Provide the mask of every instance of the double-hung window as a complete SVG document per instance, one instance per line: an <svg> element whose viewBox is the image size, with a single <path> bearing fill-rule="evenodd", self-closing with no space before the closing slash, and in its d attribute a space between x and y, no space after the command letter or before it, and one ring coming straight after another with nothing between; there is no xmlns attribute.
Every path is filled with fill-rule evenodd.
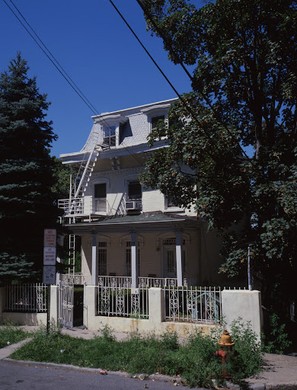
<svg viewBox="0 0 297 390"><path fill-rule="evenodd" d="M103 139L103 144L105 145L112 146L116 146L116 126L112 125L108 126L104 126L103 129L104 136Z"/></svg>
<svg viewBox="0 0 297 390"><path fill-rule="evenodd" d="M94 185L94 212L98 213L102 212L105 213L106 211L106 183L100 183Z"/></svg>
<svg viewBox="0 0 297 390"><path fill-rule="evenodd" d="M128 186L128 199L131 200L141 200L142 196L142 191L140 182L136 180L132 181L129 181Z"/></svg>

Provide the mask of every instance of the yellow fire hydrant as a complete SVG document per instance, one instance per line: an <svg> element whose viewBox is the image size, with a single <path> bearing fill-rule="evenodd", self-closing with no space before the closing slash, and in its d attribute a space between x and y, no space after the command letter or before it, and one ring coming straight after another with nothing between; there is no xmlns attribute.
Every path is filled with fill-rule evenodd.
<svg viewBox="0 0 297 390"><path fill-rule="evenodd" d="M226 367L226 363L228 356L230 353L234 344L233 340L232 340L231 336L227 330L224 330L218 342L218 344L221 348L215 352L215 355L221 358L222 368L222 374L223 378L230 378L230 376L227 371Z"/></svg>

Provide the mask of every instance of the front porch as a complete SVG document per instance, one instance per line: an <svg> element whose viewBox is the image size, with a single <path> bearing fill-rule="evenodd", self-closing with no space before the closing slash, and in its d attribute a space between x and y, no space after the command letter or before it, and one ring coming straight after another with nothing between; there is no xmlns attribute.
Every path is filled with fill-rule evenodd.
<svg viewBox="0 0 297 390"><path fill-rule="evenodd" d="M79 237L80 245L81 267L80 271L86 284L91 285L97 285L100 281L101 276L109 277L111 282L117 280L117 284L125 283L133 288L137 288L139 284L143 284L154 287L161 287L173 284L180 286L205 284L218 285L220 282L217 270L221 260L215 254L217 247L211 234L205 232L205 228L197 219L184 216L170 215L159 212L119 217L88 223L81 223L68 226L71 231L73 237ZM76 268L74 259L70 267L70 273Z"/></svg>

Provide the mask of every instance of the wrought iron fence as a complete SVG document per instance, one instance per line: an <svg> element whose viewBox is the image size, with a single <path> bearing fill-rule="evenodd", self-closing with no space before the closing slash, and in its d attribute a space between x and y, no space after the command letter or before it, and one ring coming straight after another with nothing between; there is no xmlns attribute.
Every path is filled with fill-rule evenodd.
<svg viewBox="0 0 297 390"><path fill-rule="evenodd" d="M177 286L177 278L168 278L146 277L138 277L138 287L143 288L158 287L163 288L166 286ZM131 276L98 276L98 286L115 287L122 287L131 288L132 280Z"/></svg>
<svg viewBox="0 0 297 390"><path fill-rule="evenodd" d="M148 319L149 315L148 292L148 288L142 288L132 289L128 287L104 286L98 286L97 301L97 315L103 316L126 317L133 318Z"/></svg>
<svg viewBox="0 0 297 390"><path fill-rule="evenodd" d="M169 286L165 288L165 296L166 318L167 321L187 322L205 323L209 324L221 322L222 311L221 306L221 289L213 287L181 287Z"/></svg>
<svg viewBox="0 0 297 390"><path fill-rule="evenodd" d="M21 285L9 285L5 287L5 302L4 309L5 311L14 312L41 313L48 311L47 310L47 286L43 284L23 284Z"/></svg>

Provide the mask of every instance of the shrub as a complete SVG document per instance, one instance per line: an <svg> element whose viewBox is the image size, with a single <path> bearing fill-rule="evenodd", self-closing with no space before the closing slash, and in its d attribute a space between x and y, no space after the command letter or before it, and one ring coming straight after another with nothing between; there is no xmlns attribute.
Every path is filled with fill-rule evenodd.
<svg viewBox="0 0 297 390"><path fill-rule="evenodd" d="M279 316L275 313L270 315L268 328L264 337L263 336L264 341L263 350L268 353L273 353L282 354L288 350L292 343L289 339L288 335L286 331L286 327L285 324L281 324Z"/></svg>
<svg viewBox="0 0 297 390"><path fill-rule="evenodd" d="M240 319L231 323L231 333L234 343L233 351L230 356L229 366L228 368L232 377L235 381L238 380L249 377L259 372L262 364L262 358L261 343L254 331L252 329L250 323L244 324L241 319Z"/></svg>

